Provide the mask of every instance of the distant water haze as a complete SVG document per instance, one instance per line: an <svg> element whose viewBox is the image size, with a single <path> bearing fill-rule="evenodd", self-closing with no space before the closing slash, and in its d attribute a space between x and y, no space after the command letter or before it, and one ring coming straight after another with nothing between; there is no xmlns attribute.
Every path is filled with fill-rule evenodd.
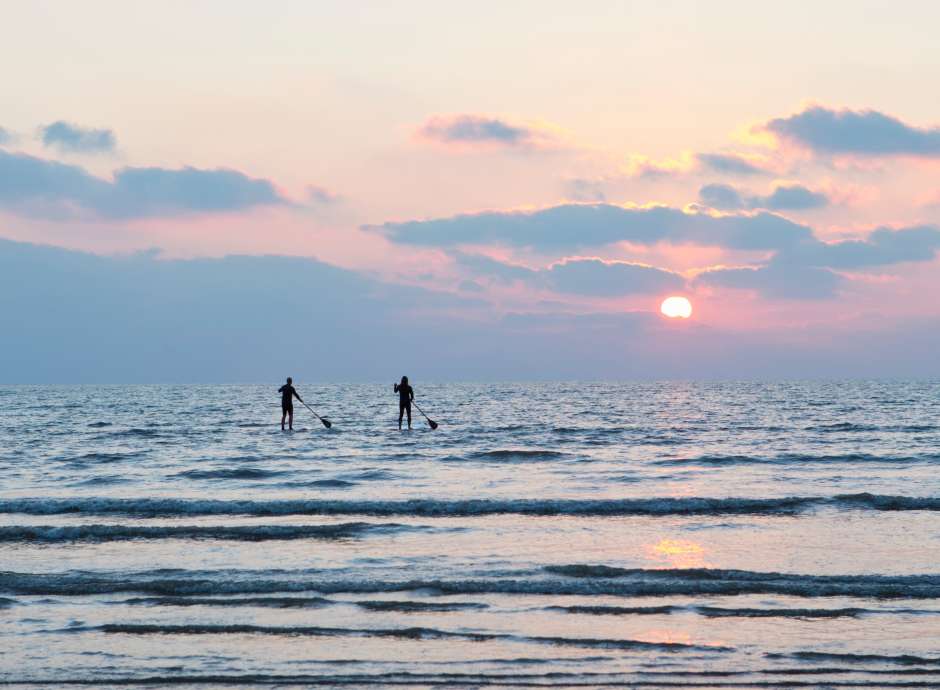
<svg viewBox="0 0 940 690"><path fill-rule="evenodd" d="M659 313L662 299L650 298L644 310L573 312L548 303L536 312L495 309L477 296L393 284L311 259L294 257L246 256L191 260L165 259L153 253L108 257L0 239L0 305L10 326L4 330L0 383L160 383L281 381L291 374L299 383L398 380L403 373L417 379L444 381L597 379L606 380L830 378L940 378L940 361L935 356L936 324L926 318L895 329L867 319L864 338L843 321L777 330L725 328L697 320L699 311L715 309L705 301L695 301L692 319L670 319ZM743 323L751 318L746 302L728 313Z"/></svg>

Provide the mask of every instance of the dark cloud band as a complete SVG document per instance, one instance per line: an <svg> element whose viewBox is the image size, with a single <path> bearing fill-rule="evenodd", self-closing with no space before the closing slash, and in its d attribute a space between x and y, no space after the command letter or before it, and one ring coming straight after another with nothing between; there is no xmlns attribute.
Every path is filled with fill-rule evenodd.
<svg viewBox="0 0 940 690"><path fill-rule="evenodd" d="M238 171L222 169L208 170L189 167L180 169L150 168L124 168L117 171L112 182L90 175L84 168L30 156L0 151L0 207L12 212L35 217L66 218L78 215L90 215L108 219L128 219L243 210L255 206L288 204L268 180L251 178Z"/></svg>
<svg viewBox="0 0 940 690"><path fill-rule="evenodd" d="M521 282L536 288L546 289L569 294L599 297L616 297L637 294L652 294L685 288L685 280L680 274L661 268L633 262L604 260L597 258L569 258L539 270L500 261L481 255L454 252L453 256L459 265L477 276L484 276L504 283Z"/></svg>
<svg viewBox="0 0 940 690"><path fill-rule="evenodd" d="M919 128L911 126L894 117L872 110L834 110L819 106L813 106L789 117L773 119L764 126L767 130L785 140L820 153L874 156L906 155L932 157L940 156L940 128Z"/></svg>
<svg viewBox="0 0 940 690"><path fill-rule="evenodd" d="M822 193L813 191L802 185L777 185L769 195L763 196L743 193L731 185L721 184L710 184L702 187L698 193L701 203L717 210L730 211L764 209L772 211L807 210L825 207L829 204L829 197Z"/></svg>
<svg viewBox="0 0 940 690"><path fill-rule="evenodd" d="M453 247L472 244L495 244L553 251L568 251L623 242L645 245L670 242L724 247L743 250L779 250L813 238L809 228L770 213L721 216L693 213L667 207L635 208L604 204L568 204L530 212L490 212L423 221L385 224L379 228L392 240L404 244L441 247Z"/></svg>

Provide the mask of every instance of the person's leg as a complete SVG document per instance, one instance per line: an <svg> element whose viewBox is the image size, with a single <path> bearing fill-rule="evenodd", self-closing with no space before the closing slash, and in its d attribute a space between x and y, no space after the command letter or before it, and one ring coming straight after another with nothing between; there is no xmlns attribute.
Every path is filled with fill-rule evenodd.
<svg viewBox="0 0 940 690"><path fill-rule="evenodd" d="M411 429L412 427L412 413L411 406L410 403L407 407L408 428Z"/></svg>
<svg viewBox="0 0 940 690"><path fill-rule="evenodd" d="M401 431L405 409L404 405L400 405L398 424L399 431L400 429Z"/></svg>
<svg viewBox="0 0 940 690"><path fill-rule="evenodd" d="M293 430L293 409L292 407L288 409L289 427L290 430Z"/></svg>
<svg viewBox="0 0 940 690"><path fill-rule="evenodd" d="M283 431L285 428L285 422L287 415L287 409L282 407L281 429Z"/></svg>

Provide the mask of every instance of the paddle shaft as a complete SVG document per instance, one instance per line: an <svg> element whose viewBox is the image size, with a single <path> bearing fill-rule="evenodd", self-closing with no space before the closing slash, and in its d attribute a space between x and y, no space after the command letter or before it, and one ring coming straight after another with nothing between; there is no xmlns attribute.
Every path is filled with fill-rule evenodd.
<svg viewBox="0 0 940 690"><path fill-rule="evenodd" d="M417 404L414 400L411 401L414 406L425 418L431 427L432 429L436 429L438 425L425 414Z"/></svg>
<svg viewBox="0 0 940 690"><path fill-rule="evenodd" d="M411 402L418 411L420 413L427 419L429 419L428 417L421 409L413 399Z"/></svg>
<svg viewBox="0 0 940 690"><path fill-rule="evenodd" d="M301 400L302 404L322 422L324 421L322 417L321 417L308 405L303 401Z"/></svg>

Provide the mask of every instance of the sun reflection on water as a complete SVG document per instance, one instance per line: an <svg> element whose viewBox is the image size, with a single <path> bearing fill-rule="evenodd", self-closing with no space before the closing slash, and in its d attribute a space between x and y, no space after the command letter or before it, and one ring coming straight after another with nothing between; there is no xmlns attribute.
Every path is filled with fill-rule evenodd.
<svg viewBox="0 0 940 690"><path fill-rule="evenodd" d="M666 567L683 569L688 568L699 568L706 567L706 549L699 543L685 539L675 539L663 538L658 543L645 546L647 557L651 560Z"/></svg>

